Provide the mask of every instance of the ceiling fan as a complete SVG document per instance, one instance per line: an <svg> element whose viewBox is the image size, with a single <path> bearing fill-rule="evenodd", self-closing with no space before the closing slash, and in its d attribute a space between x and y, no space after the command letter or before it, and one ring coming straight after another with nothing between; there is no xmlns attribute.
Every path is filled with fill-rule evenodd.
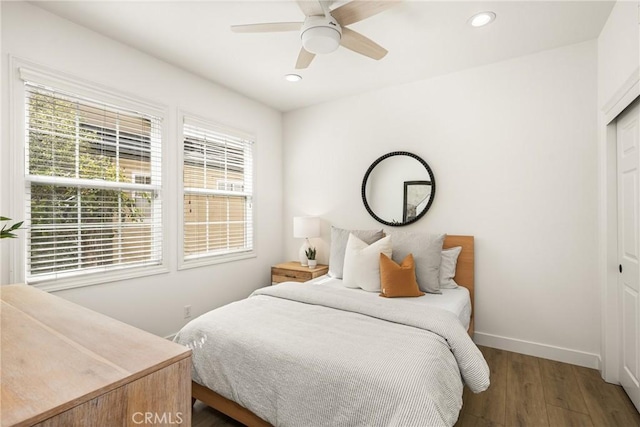
<svg viewBox="0 0 640 427"><path fill-rule="evenodd" d="M298 5L306 17L304 22L290 22L237 25L231 26L232 31L242 33L299 31L302 44L297 60L295 68L300 69L307 68L317 54L325 54L335 51L340 45L362 55L378 60L382 58L387 54L387 50L363 35L347 27L347 26L375 15L397 4L400 0L375 1L361 0L353 0L329 11L332 1L316 0L297 0Z"/></svg>

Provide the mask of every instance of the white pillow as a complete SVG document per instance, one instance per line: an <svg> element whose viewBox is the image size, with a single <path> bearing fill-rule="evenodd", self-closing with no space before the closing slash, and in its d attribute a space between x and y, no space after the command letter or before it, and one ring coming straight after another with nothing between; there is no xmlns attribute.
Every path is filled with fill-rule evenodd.
<svg viewBox="0 0 640 427"><path fill-rule="evenodd" d="M439 274L440 274L440 288L449 289L453 289L458 288L458 286L453 279L456 273L457 260L462 249L462 247L455 247L447 249L441 251L441 262Z"/></svg>
<svg viewBox="0 0 640 427"><path fill-rule="evenodd" d="M381 288L380 277L380 252L391 258L392 254L391 236L385 237L369 245L352 234L350 234L347 242L345 254L343 273L343 283L345 287L354 288L360 288L367 291L374 292L380 292Z"/></svg>
<svg viewBox="0 0 640 427"><path fill-rule="evenodd" d="M352 232L357 237L367 243L371 244L385 236L382 229L372 230L352 230L342 229L332 226L331 229L331 246L329 260L329 269L328 273L330 277L341 279L343 276L343 270L346 246L349 236Z"/></svg>

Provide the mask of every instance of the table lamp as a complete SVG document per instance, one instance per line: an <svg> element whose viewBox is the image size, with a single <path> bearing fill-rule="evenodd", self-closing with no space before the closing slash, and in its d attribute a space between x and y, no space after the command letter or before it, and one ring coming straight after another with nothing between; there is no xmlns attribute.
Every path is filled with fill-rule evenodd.
<svg viewBox="0 0 640 427"><path fill-rule="evenodd" d="M306 250L311 247L308 238L320 237L320 222L318 217L293 217L293 233L295 238L304 238L305 240L299 250L299 259L302 266L307 266Z"/></svg>

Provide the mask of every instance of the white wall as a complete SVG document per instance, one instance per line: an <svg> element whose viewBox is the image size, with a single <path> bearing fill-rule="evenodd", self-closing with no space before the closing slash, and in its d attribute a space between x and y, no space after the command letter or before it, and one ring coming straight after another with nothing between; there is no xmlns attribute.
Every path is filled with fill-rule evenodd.
<svg viewBox="0 0 640 427"><path fill-rule="evenodd" d="M640 96L640 39L639 12L640 1L617 1L598 39L598 105L599 115L598 120L599 212L599 279L602 291L601 295L602 321L601 353L603 361L603 378L610 382L618 383L619 342L619 295L617 282L618 278L617 230L616 141L615 117L627 107L636 97Z"/></svg>
<svg viewBox="0 0 640 427"><path fill-rule="evenodd" d="M164 192L165 210L170 226L165 232L165 243L168 249L170 273L143 278L56 292L58 295L146 330L164 336L174 333L184 324L183 305L192 305L193 317L230 301L246 297L252 290L270 283L270 265L283 260L281 240L282 196L282 118L279 112L133 49L23 2L2 2L2 134L0 164L0 211L6 216L16 211L10 202L11 178L9 174L10 146L16 142L9 139L8 91L9 83L9 55L28 60L169 107L169 149ZM178 236L177 225L180 220L177 200L176 153L179 148L176 125L178 108L254 134L256 138L256 174L255 201L256 219L256 258L194 269L177 271ZM3 239L0 249L1 269L0 283L5 284L9 281L9 254L17 255L13 243Z"/></svg>
<svg viewBox="0 0 640 427"><path fill-rule="evenodd" d="M640 13L638 9L640 4L637 0L625 0L616 2L598 39L598 82L599 106L603 107L615 94L633 74L637 74L640 61L640 42L639 38L640 32L639 27Z"/></svg>
<svg viewBox="0 0 640 427"><path fill-rule="evenodd" d="M591 41L431 79L363 94L288 113L284 117L284 216L285 254L293 259L301 241L291 238L290 217L301 214L320 215L325 221L322 239L316 239L320 262L328 260L329 224L345 228L375 228L381 226L367 214L360 197L361 180L371 162L388 151L407 150L424 158L433 169L437 183L437 195L427 215L406 229L476 235L476 338L477 342L593 367L597 366L600 340L599 291L596 274L597 248L597 45Z"/></svg>

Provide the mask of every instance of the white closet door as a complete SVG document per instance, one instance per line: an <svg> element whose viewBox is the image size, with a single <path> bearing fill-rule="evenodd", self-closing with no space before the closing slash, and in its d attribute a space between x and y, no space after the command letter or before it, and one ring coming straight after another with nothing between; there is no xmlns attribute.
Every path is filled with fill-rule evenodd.
<svg viewBox="0 0 640 427"><path fill-rule="evenodd" d="M620 349L620 382L640 412L640 294L639 290L640 274L640 217L639 210L640 188L639 176L640 170L640 110L639 103L635 102L620 115L617 122L618 198L618 243L619 269L620 273L618 282L621 307L619 315L621 344Z"/></svg>

